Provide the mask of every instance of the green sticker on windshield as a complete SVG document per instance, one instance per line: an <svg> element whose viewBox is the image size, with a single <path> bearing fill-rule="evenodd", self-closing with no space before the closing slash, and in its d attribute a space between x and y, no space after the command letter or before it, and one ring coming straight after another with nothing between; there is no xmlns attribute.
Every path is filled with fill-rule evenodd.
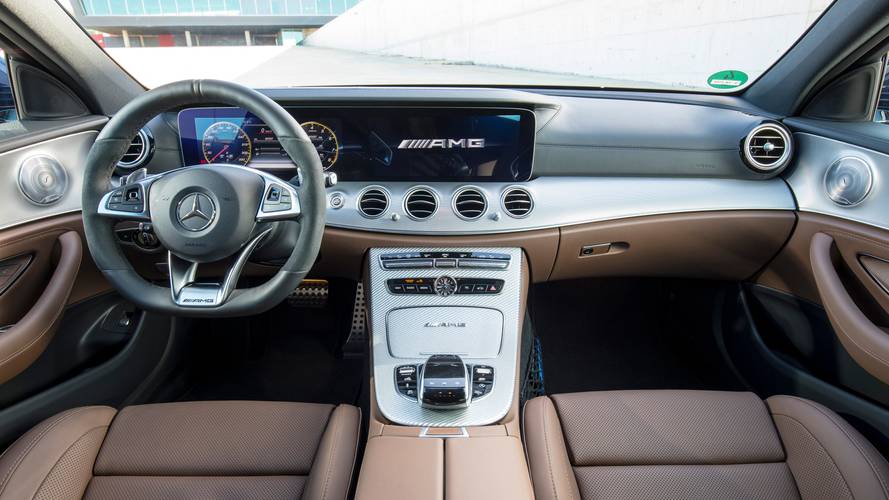
<svg viewBox="0 0 889 500"><path fill-rule="evenodd" d="M715 73L708 77L707 81L710 86L717 89L730 89L739 87L748 81L748 75L742 71L734 70L724 70Z"/></svg>

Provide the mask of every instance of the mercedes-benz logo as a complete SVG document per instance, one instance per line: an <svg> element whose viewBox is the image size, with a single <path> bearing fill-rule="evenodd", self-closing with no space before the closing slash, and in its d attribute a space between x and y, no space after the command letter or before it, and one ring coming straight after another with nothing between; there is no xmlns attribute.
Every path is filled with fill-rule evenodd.
<svg viewBox="0 0 889 500"><path fill-rule="evenodd" d="M216 210L215 205L210 197L202 193L196 192L185 196L179 203L177 209L177 215L179 223L187 230L195 232L206 229L212 222L216 215Z"/></svg>

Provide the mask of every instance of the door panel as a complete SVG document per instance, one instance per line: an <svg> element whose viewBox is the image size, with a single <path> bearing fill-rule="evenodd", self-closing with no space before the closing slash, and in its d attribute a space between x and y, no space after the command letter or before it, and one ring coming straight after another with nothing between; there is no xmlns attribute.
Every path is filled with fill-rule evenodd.
<svg viewBox="0 0 889 500"><path fill-rule="evenodd" d="M53 336L61 318L72 289L82 257L81 239L75 231L66 231L59 235L56 242L60 248L60 254L50 278L39 297L22 317L6 327L0 336L0 383L7 381L20 373L33 363L44 350ZM5 297L16 298L5 302L10 302L9 311L27 306L27 302L22 302L16 293L17 283L27 275L26 271L0 295L0 301ZM27 239L7 246L14 249L23 245L27 247L32 240ZM40 252L41 260L46 259L46 250ZM27 250L32 253L37 250Z"/></svg>
<svg viewBox="0 0 889 500"><path fill-rule="evenodd" d="M830 235L820 232L812 238L810 253L810 258L818 292L833 327L843 345L853 358L869 372L882 381L889 383L889 329L875 324L861 309L855 302L847 290L835 268L831 252L835 242ZM875 280L865 278L862 282L879 302L886 302L889 298ZM846 264L858 272L867 272L858 256L866 257L861 250L852 249L853 264L846 260ZM851 251L847 245L847 252Z"/></svg>
<svg viewBox="0 0 889 500"><path fill-rule="evenodd" d="M759 277L758 283L805 298L824 307L834 331L844 347L859 364L879 380L889 383L889 294L886 287L889 279L889 189L884 180L889 173L889 155L809 133L795 133L800 156L786 178L799 204L799 219L793 235L784 249ZM836 161L843 158L854 158L859 170L836 178L843 183L839 188L865 195L851 203L837 196L837 184L830 185L829 170ZM880 276L886 283L877 280Z"/></svg>
<svg viewBox="0 0 889 500"><path fill-rule="evenodd" d="M86 249L80 214L70 214L0 231L0 268L7 264L24 267L13 270L17 276L6 276L7 282L0 296L0 327L4 328L0 335L0 384L20 373L36 360L51 341L67 306L110 291L110 287L89 257Z"/></svg>

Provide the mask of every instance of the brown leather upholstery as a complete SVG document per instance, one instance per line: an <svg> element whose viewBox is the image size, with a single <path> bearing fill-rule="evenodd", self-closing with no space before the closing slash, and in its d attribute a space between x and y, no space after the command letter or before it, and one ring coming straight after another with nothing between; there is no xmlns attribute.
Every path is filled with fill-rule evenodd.
<svg viewBox="0 0 889 500"><path fill-rule="evenodd" d="M360 431L360 413L356 407L292 403L235 401L157 404L127 407L119 412L107 407L76 408L52 417L25 434L0 457L0 499L123 499L130 500L171 498L306 499L345 499L349 491Z"/></svg>
<svg viewBox="0 0 889 500"><path fill-rule="evenodd" d="M524 406L525 443L537 500L572 499L613 499L650 498L687 500L721 498L744 499L889 499L889 466L871 444L833 412L808 400L778 395L764 402L751 393L696 391L616 391L556 395L533 399Z"/></svg>

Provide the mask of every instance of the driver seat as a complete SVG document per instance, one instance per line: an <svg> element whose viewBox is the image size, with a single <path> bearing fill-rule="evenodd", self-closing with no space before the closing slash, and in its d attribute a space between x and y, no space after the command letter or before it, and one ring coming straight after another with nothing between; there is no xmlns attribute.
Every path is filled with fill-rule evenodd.
<svg viewBox="0 0 889 500"><path fill-rule="evenodd" d="M217 401L157 404L126 407L120 411L104 406L81 407L62 412L42 422L18 439L0 458L0 499L124 499L128 500L180 498L281 499L345 499L349 491L360 432L360 411L355 406L276 402Z"/></svg>

